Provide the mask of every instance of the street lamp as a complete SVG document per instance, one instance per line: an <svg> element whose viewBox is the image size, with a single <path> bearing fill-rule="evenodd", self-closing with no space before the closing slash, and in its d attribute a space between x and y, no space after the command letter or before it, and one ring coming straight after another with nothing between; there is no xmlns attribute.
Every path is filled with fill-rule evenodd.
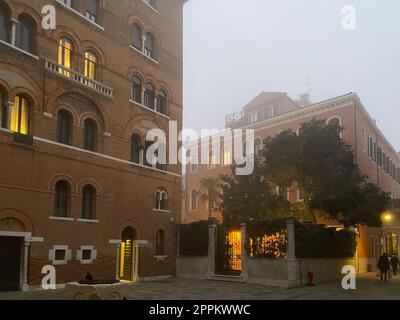
<svg viewBox="0 0 400 320"><path fill-rule="evenodd" d="M393 214L394 213L388 212L384 212L381 216L382 222L385 223L389 223L393 222L394 217Z"/></svg>

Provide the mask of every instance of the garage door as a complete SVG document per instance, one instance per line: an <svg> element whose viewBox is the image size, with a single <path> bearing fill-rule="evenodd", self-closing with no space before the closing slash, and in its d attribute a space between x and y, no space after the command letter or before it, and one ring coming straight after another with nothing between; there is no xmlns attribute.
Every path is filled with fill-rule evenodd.
<svg viewBox="0 0 400 320"><path fill-rule="evenodd" d="M19 290L20 278L21 252L22 248L22 238L10 237L0 237L0 291L15 291Z"/></svg>

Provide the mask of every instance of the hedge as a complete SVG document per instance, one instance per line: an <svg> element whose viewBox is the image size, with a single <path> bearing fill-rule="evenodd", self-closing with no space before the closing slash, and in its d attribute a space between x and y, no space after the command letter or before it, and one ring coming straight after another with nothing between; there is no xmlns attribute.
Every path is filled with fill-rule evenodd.
<svg viewBox="0 0 400 320"><path fill-rule="evenodd" d="M208 240L209 242L208 233L208 221L202 221L189 224L179 226L179 255L184 256L208 256Z"/></svg>
<svg viewBox="0 0 400 320"><path fill-rule="evenodd" d="M326 228L321 225L303 224L297 223L295 227L296 251L296 258L351 258L355 256L357 241L355 232L345 229L338 231L333 228Z"/></svg>

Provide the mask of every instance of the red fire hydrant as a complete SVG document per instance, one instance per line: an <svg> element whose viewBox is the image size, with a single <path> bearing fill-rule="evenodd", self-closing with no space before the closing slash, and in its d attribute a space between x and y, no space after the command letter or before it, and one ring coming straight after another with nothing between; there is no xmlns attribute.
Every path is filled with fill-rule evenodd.
<svg viewBox="0 0 400 320"><path fill-rule="evenodd" d="M313 280L314 278L314 273L311 271L307 273L307 280L308 278L307 286L314 286Z"/></svg>

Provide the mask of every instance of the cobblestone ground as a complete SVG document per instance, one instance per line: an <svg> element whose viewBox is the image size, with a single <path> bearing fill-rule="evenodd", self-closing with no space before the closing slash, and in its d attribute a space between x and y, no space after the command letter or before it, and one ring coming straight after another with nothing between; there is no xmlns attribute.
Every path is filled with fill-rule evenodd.
<svg viewBox="0 0 400 320"><path fill-rule="evenodd" d="M174 279L168 281L140 283L133 285L128 295L129 300L179 300L184 299L231 300L297 300L301 299L312 300L347 300L370 299L381 299L400 300L400 275L393 279L388 283L381 283L377 278L375 274L365 274L358 277L357 284L357 290L346 291L341 288L340 281L331 282L315 286L295 289L286 289L256 285L229 283L223 282L201 281ZM27 300L68 300L69 298L63 289L54 291L39 291L24 293L20 292L10 293L0 293L0 300L14 300L18 299Z"/></svg>

